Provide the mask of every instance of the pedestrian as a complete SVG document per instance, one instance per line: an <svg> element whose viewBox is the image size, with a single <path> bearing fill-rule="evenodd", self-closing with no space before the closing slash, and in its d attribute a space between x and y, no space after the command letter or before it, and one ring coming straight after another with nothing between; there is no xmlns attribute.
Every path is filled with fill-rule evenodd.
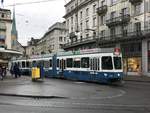
<svg viewBox="0 0 150 113"><path fill-rule="evenodd" d="M3 80L3 76L2 67L0 64L0 74L1 80Z"/></svg>
<svg viewBox="0 0 150 113"><path fill-rule="evenodd" d="M13 76L14 72L13 73L13 68L14 66L12 64L10 70L11 76Z"/></svg>
<svg viewBox="0 0 150 113"><path fill-rule="evenodd" d="M17 63L16 62L13 68L13 71L15 75L15 77L16 79L19 75L20 78L21 74L20 76L20 71L19 67Z"/></svg>
<svg viewBox="0 0 150 113"><path fill-rule="evenodd" d="M6 70L6 66L4 66L3 65L2 70L3 77L5 77L7 73Z"/></svg>

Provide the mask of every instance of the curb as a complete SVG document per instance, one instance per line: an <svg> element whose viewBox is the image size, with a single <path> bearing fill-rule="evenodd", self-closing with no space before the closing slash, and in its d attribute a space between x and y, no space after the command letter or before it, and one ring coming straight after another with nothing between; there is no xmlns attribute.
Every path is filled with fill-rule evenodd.
<svg viewBox="0 0 150 113"><path fill-rule="evenodd" d="M141 82L150 82L150 77L135 77L131 76L133 77L124 77L123 79L124 81L128 81Z"/></svg>
<svg viewBox="0 0 150 113"><path fill-rule="evenodd" d="M124 81L128 81L139 82L143 82L150 83L150 81L138 80L125 80L124 78Z"/></svg>
<svg viewBox="0 0 150 113"><path fill-rule="evenodd" d="M0 92L0 96L4 96L17 97L23 97L27 98L40 99L51 99L55 98L64 99L68 97L55 96L48 96L34 95L27 95L15 94L1 93Z"/></svg>

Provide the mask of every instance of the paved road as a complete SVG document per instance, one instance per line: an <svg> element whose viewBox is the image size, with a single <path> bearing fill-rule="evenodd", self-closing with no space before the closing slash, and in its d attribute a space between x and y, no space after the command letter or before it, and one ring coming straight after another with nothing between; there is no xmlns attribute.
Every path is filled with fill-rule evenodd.
<svg viewBox="0 0 150 113"><path fill-rule="evenodd" d="M66 98L29 98L25 97L7 96L0 96L0 113L71 113L125 113L149 113L150 111L150 83L140 82L129 82L129 81L124 84L124 86L113 86L90 83L87 83L75 81L71 81L54 79L47 79L43 81L45 82L38 82L34 83L30 81L30 78L26 77L21 77L23 78L14 79L10 78L3 80L5 81L0 82L0 93L16 94L21 95L21 94L25 95L30 94L47 96L64 97Z"/></svg>

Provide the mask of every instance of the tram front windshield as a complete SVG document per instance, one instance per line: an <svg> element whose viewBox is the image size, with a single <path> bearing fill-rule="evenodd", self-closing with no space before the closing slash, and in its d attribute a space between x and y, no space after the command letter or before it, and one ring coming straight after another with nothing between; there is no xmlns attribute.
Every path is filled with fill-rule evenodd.
<svg viewBox="0 0 150 113"><path fill-rule="evenodd" d="M115 69L121 69L122 68L121 63L122 65L121 61L121 57L114 57L114 65Z"/></svg>

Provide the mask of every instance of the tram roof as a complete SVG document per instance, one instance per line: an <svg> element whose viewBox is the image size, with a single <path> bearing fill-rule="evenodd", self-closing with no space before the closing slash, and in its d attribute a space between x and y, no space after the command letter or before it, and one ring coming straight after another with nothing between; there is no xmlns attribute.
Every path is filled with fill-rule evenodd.
<svg viewBox="0 0 150 113"><path fill-rule="evenodd" d="M103 53L113 53L114 52L114 48L96 48L92 49L87 49L75 51L62 52L58 52L57 55L60 56L74 55L79 55L90 54Z"/></svg>

